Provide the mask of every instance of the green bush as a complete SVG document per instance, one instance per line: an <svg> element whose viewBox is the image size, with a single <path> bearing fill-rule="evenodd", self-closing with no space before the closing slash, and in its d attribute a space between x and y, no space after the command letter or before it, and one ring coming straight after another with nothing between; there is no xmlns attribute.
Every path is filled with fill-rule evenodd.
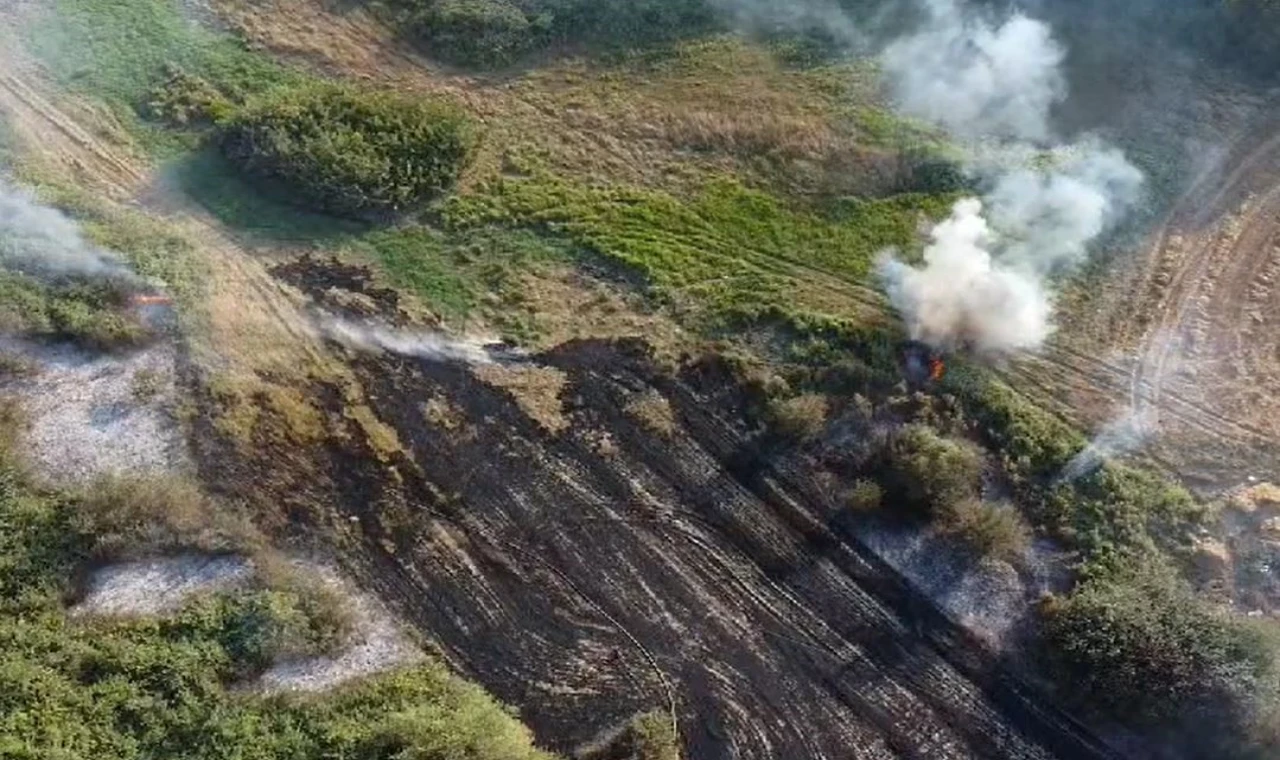
<svg viewBox="0 0 1280 760"><path fill-rule="evenodd" d="M411 33L423 42L428 54L457 63L484 66L497 66L509 63L538 43L537 30L523 11L506 0L437 0L427 7L413 12L410 23Z"/></svg>
<svg viewBox="0 0 1280 760"><path fill-rule="evenodd" d="M882 508L884 495L883 488L873 480L866 479L859 479L853 485L845 496L845 502L849 509L857 513L873 512Z"/></svg>
<svg viewBox="0 0 1280 760"><path fill-rule="evenodd" d="M487 67L507 65L523 55L557 42L580 43L610 47L625 47L673 39L714 27L716 16L708 0L393 0L390 5L398 11L398 23L411 37L421 43L427 54L458 64Z"/></svg>
<svg viewBox="0 0 1280 760"><path fill-rule="evenodd" d="M784 437L799 441L809 440L817 436L826 424L829 409L826 397L818 394L806 394L797 397L771 402L768 409L768 423L771 430Z"/></svg>
<svg viewBox="0 0 1280 760"><path fill-rule="evenodd" d="M72 279L52 283L0 269L0 329L25 333L33 337L66 340L98 351L135 346L145 341L151 333L128 311L127 294L124 289L109 281L84 281Z"/></svg>
<svg viewBox="0 0 1280 760"><path fill-rule="evenodd" d="M1057 671L1061 688L1094 713L1163 726L1195 715L1197 733L1214 734L1223 729L1232 733L1243 730L1265 711L1276 695L1276 649L1262 628L1219 609L1196 597L1190 587L1155 557L1150 557L1107 579L1088 582L1065 600L1054 599L1045 604L1047 654Z"/></svg>
<svg viewBox="0 0 1280 760"><path fill-rule="evenodd" d="M892 434L886 444L883 468L886 494L891 503L900 503L916 514L931 517L938 516L942 511L967 500L975 499L980 489L983 463L979 450L970 443L941 436L931 426L912 424L903 427Z"/></svg>
<svg viewBox="0 0 1280 760"><path fill-rule="evenodd" d="M413 100L385 92L364 92L336 86L311 86L278 91L250 102L220 128L220 145L225 156L247 173L283 183L310 204L338 214L356 214L400 212L422 204L453 185L466 162L476 137L470 119L456 106L441 100Z"/></svg>
<svg viewBox="0 0 1280 760"><path fill-rule="evenodd" d="M170 67L165 82L152 90L142 110L144 115L176 127L210 126L231 116L235 108L234 104L221 92L204 78L191 75L179 68Z"/></svg>
<svg viewBox="0 0 1280 760"><path fill-rule="evenodd" d="M955 537L974 553L980 556L1015 562L1026 554L1031 542L1031 530L1015 507L1008 504L995 504L977 499L966 499L945 507L940 512L936 520L943 531Z"/></svg>

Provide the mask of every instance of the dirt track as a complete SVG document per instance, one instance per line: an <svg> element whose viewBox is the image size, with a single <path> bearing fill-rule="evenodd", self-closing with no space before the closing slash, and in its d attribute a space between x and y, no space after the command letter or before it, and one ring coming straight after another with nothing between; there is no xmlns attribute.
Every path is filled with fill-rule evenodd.
<svg viewBox="0 0 1280 760"><path fill-rule="evenodd" d="M1015 362L1008 372L1017 385L1064 414L1096 424L1122 408L1144 413L1156 424L1148 453L1210 489L1229 488L1248 477L1280 478L1280 272L1280 125L1272 115L1254 119L1229 138L1223 155L1203 168L1149 236L1113 296L1103 299L1093 322L1109 327L1108 334L1086 345L1079 335L1061 335L1042 356Z"/></svg>

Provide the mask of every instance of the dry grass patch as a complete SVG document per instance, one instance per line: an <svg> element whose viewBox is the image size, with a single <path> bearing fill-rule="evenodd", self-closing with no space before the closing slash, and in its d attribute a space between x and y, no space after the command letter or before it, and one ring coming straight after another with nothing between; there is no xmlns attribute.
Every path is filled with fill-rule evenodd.
<svg viewBox="0 0 1280 760"><path fill-rule="evenodd" d="M422 404L420 408L424 419L430 424L448 431L453 432L461 430L466 424L465 413L446 397L442 395L435 395Z"/></svg>
<svg viewBox="0 0 1280 760"><path fill-rule="evenodd" d="M829 409L828 398L819 394L805 394L794 398L772 401L767 411L768 424L771 430L779 435L799 441L807 441L817 436L825 426Z"/></svg>
<svg viewBox="0 0 1280 760"><path fill-rule="evenodd" d="M636 419L650 431L665 438L670 437L675 433L677 426L675 414L669 402L661 393L654 389L649 389L629 400L624 410Z"/></svg>
<svg viewBox="0 0 1280 760"><path fill-rule="evenodd" d="M394 428L381 421L368 405L362 403L347 406L344 412L345 416L356 423L363 433L366 441L377 459L384 464L390 463L399 456L407 455L407 451Z"/></svg>
<svg viewBox="0 0 1280 760"><path fill-rule="evenodd" d="M72 519L73 528L81 534L95 536L93 552L100 559L118 560L182 550L192 550L208 553L255 553L265 548L265 541L245 515L212 502L191 482L178 478L109 475L100 478L72 495L77 506Z"/></svg>
<svg viewBox="0 0 1280 760"><path fill-rule="evenodd" d="M525 366L514 367L495 364L477 366L473 371L474 375L483 382L503 389L509 392L523 411L549 433L558 434L569 428L569 421L565 416L561 396L567 382L565 374L558 369L547 367Z"/></svg>
<svg viewBox="0 0 1280 760"><path fill-rule="evenodd" d="M323 440L328 432L325 417L299 389L292 387L286 387L272 384L265 387L260 393L265 405L280 419L287 434L293 442L304 445L309 445Z"/></svg>
<svg viewBox="0 0 1280 760"><path fill-rule="evenodd" d="M1030 549L1032 533L1030 527L1015 507L1009 504L998 504L975 499L965 499L940 510L935 519L942 531L957 538L977 555L1015 563Z"/></svg>

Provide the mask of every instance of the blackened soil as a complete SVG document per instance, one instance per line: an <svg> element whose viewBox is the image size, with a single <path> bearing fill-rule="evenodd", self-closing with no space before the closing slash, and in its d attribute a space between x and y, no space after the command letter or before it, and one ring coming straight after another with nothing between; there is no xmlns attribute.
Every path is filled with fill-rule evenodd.
<svg viewBox="0 0 1280 760"><path fill-rule="evenodd" d="M373 275L367 267L344 262L334 257L321 261L308 254L270 268L272 274L302 291L328 310L354 317L378 316L397 322L403 319L400 307L400 296L394 289L378 287L373 282ZM364 297L359 301L343 297L343 291Z"/></svg>
<svg viewBox="0 0 1280 760"><path fill-rule="evenodd" d="M563 402L572 427L555 437L529 419L506 391L480 383L466 367L392 357L350 357L375 414L395 429L406 452L383 463L361 448L358 437L310 452L288 449L254 463L221 450L205 452L206 476L230 491L269 492L298 519L316 519L318 504L353 572L395 606L462 672L517 708L545 746L567 752L645 709L675 710L690 758L796 759L815 758L1109 758L1085 731L988 656L850 536L834 507L816 490L803 459L764 450L745 425L744 400L727 371L711 361L689 366L676 376L660 372L638 343L575 342L533 359L567 374ZM670 437L655 433L624 411L628 399L652 387L668 400L680 425ZM456 413L448 420L422 413L424 401L445 398ZM322 400L340 416L339 395Z"/></svg>

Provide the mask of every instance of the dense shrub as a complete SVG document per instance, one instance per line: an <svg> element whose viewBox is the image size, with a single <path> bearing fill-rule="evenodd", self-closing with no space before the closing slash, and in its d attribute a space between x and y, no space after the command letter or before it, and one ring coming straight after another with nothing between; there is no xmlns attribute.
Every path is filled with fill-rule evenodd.
<svg viewBox="0 0 1280 760"><path fill-rule="evenodd" d="M410 28L414 36L422 40L428 53L441 59L463 64L494 66L509 63L539 42L536 35L543 31L531 23L525 12L506 0L437 0L411 14Z"/></svg>
<svg viewBox="0 0 1280 760"><path fill-rule="evenodd" d="M792 398L770 402L768 410L768 422L771 430L784 437L799 441L811 440L821 432L826 423L828 412L828 402L825 396L817 394L806 394Z"/></svg>
<svg viewBox="0 0 1280 760"><path fill-rule="evenodd" d="M943 531L955 537L976 555L1013 562L1024 556L1030 546L1031 536L1030 528L1014 506L1007 504L998 504L976 499L966 499L941 509L936 519Z"/></svg>
<svg viewBox="0 0 1280 760"><path fill-rule="evenodd" d="M412 100L386 92L367 93L341 87L315 86L281 90L250 103L222 125L220 141L224 154L247 173L283 182L310 204L342 215L402 211L423 203L452 185L466 162L475 138L471 122L456 106L437 100Z"/></svg>
<svg viewBox="0 0 1280 760"><path fill-rule="evenodd" d="M1190 588L1155 557L1107 579L1086 583L1066 600L1050 600L1045 607L1046 635L1049 656L1060 676L1058 683L1083 705L1100 714L1154 724L1197 718L1197 732L1212 734L1223 728L1233 733L1253 722L1275 696L1275 650L1261 628L1213 607L1196 597Z"/></svg>
<svg viewBox="0 0 1280 760"><path fill-rule="evenodd" d="M150 93L142 109L144 115L177 127L200 126L209 126L230 117L236 107L224 94L205 79L189 74L180 68L170 67L165 81Z"/></svg>
<svg viewBox="0 0 1280 760"><path fill-rule="evenodd" d="M712 27L716 18L712 4L706 0L395 0L389 5L398 10L399 24L432 55L447 61L466 65L497 66L508 64L520 56L558 42L574 42L614 47L636 45L685 36Z"/></svg>
<svg viewBox="0 0 1280 760"><path fill-rule="evenodd" d="M880 509L883 504L883 488L873 480L865 479L858 479L845 495L845 502L849 509L856 513L872 512Z"/></svg>
<svg viewBox="0 0 1280 760"><path fill-rule="evenodd" d="M914 424L905 426L891 435L887 442L883 467L886 495L892 503L900 503L914 513L931 517L939 515L941 511L966 500L976 498L980 488L983 464L980 452L970 443L940 436L932 427Z"/></svg>
<svg viewBox="0 0 1280 760"><path fill-rule="evenodd" d="M128 309L128 293L120 284L107 280L87 281L68 278L57 282L47 282L6 270L0 270L0 329L25 333L33 337L48 338L70 341L95 350L108 350L133 346L144 343L151 333Z"/></svg>

